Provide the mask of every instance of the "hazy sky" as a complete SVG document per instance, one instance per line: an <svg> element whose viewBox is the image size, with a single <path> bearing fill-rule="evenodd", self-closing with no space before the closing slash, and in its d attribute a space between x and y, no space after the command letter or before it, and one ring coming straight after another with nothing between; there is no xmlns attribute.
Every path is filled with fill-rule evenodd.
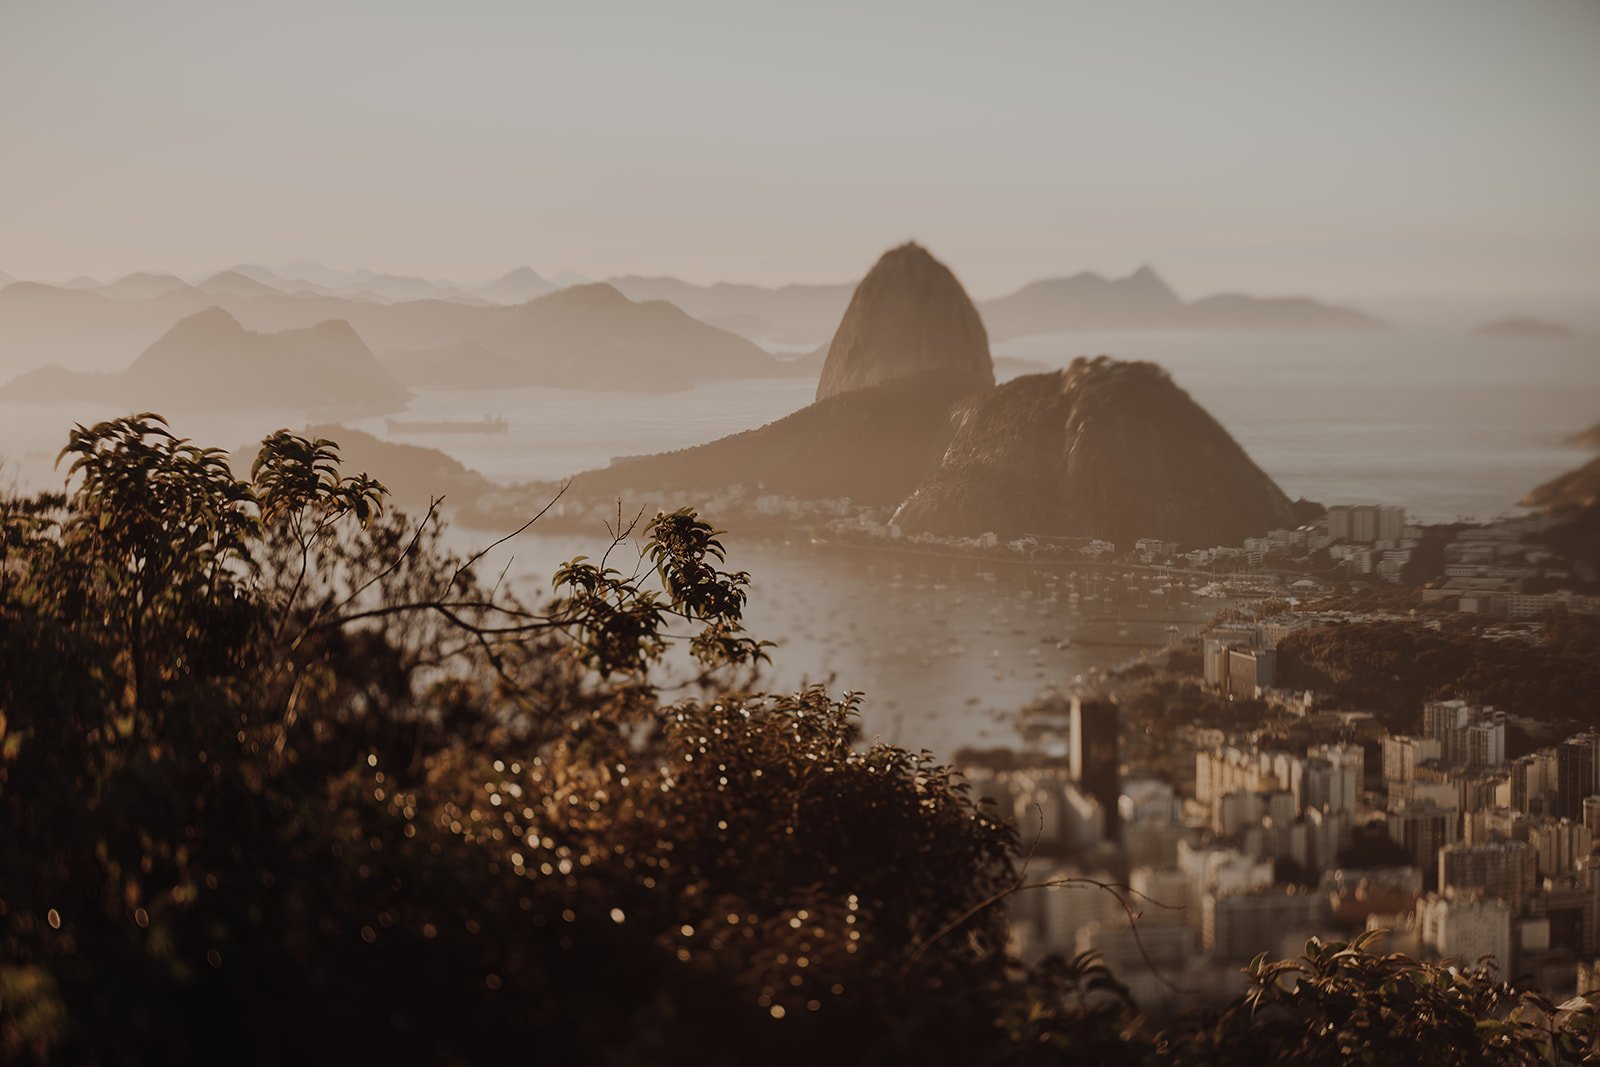
<svg viewBox="0 0 1600 1067"><path fill-rule="evenodd" d="M1344 298L1466 296L1600 298L1600 1L1586 0L1381 0L989 3L665 0L641 3L363 0L135 0L0 0L0 271L43 278L303 259L475 281L524 262L545 273L675 273L695 280L828 281L856 278L884 247L915 236L953 266L977 296L994 295L1033 277L1153 263L1186 295L1232 288Z"/></svg>

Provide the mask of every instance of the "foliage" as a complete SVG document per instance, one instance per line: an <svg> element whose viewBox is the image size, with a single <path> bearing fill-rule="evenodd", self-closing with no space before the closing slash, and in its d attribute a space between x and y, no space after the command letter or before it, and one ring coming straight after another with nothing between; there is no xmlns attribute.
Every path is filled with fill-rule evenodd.
<svg viewBox="0 0 1600 1067"><path fill-rule="evenodd" d="M1377 1060L1443 1038L1452 1048L1519 1055L1553 1034L1570 1059L1591 1049L1587 1014L1556 1014L1487 981L1360 950L1309 957L1293 996L1277 984L1287 971L1256 964L1252 992L1212 1020L1183 1022L1151 1039L1128 993L1092 955L1022 967L1006 953L1005 899L1030 887L1014 864L1016 832L929 755L860 742L856 696L754 694L737 679L767 654L741 627L749 576L728 568L719 533L686 511L647 522L635 570L612 566L628 530L598 559L567 563L547 604L526 604L445 547L434 511L415 520L387 509L382 485L342 470L334 443L280 432L267 437L246 478L235 477L222 454L177 437L157 415L137 415L72 432L66 493L0 497L0 1061L54 1063L485 1062L508 1055L580 1063L902 1063L1217 1062L1235 1053L1283 1063L1369 1042ZM667 647L685 641L702 671L695 697L664 703L655 680Z"/></svg>
<svg viewBox="0 0 1600 1067"><path fill-rule="evenodd" d="M1311 628L1290 633L1279 645L1279 678L1283 685L1327 691L1342 705L1377 709L1395 729L1410 729L1416 709L1429 699L1466 698L1547 722L1571 718L1587 726L1600 725L1600 661L1593 656L1595 620L1565 619L1538 644L1483 638L1474 628L1435 628L1411 622L1375 622Z"/></svg>
<svg viewBox="0 0 1600 1067"><path fill-rule="evenodd" d="M978 914L935 942L927 940L1010 880L1013 830L970 801L962 784L925 755L858 743L856 700L832 701L820 690L769 699L710 684L766 655L739 625L749 577L727 569L717 532L686 511L658 517L644 528L640 567L629 575L601 560L568 563L548 604L533 607L475 576L478 560L446 551L433 512L416 521L384 510L381 485L340 471L336 445L279 431L265 440L247 479L235 478L222 454L179 438L154 414L74 430L66 494L0 499L0 1059L101 1063L371 1060L478 1062L517 1047L579 1062L734 1061L763 1046L784 1060L851 1046L860 1061L898 1062L910 1049L992 1049L1010 977L1000 909ZM651 675L674 641L688 641L705 672L706 697L662 705Z"/></svg>
<svg viewBox="0 0 1600 1067"><path fill-rule="evenodd" d="M1588 1004L1561 1010L1540 996L1499 982L1489 968L1420 962L1398 954L1379 955L1367 949L1383 932L1370 930L1349 942L1310 940L1300 959L1275 961L1259 955L1247 968L1249 991L1213 1016L1192 1018L1156 1038L1156 1049L1171 1063L1181 1065L1235 1064L1332 1065L1361 1064L1471 1065L1593 1062L1600 1053L1600 1019Z"/></svg>

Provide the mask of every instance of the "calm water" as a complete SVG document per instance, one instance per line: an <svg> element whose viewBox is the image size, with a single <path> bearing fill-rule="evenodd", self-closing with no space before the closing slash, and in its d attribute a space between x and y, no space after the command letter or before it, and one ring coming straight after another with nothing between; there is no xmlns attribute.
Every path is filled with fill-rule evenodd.
<svg viewBox="0 0 1600 1067"><path fill-rule="evenodd" d="M814 682L826 683L837 696L853 689L866 695L862 718L868 735L948 756L961 746L1016 744L1015 709L1047 691L1067 691L1090 670L1109 667L1165 645L1175 632L1191 633L1224 602L1194 595L1184 583L996 561L931 556L797 540L735 538L729 542L731 568L748 570L753 578L745 620L751 635L776 643L762 684L773 691L789 691ZM602 538L527 535L485 561L484 573L498 573L508 560L529 594L542 596L555 565L576 555L598 556L608 543ZM452 539L464 548L482 541L472 531L454 530ZM620 549L611 565L631 570L636 550ZM669 673L681 678L684 656L669 657Z"/></svg>
<svg viewBox="0 0 1600 1067"><path fill-rule="evenodd" d="M1588 458L1558 441L1600 419L1600 339L1533 340L1410 333L1317 336L1117 334L1031 338L995 346L998 353L1063 367L1075 354L1105 354L1158 361L1228 428L1289 494L1323 501L1400 503L1426 521L1507 512L1528 488ZM833 678L835 688L866 691L869 733L946 754L962 743L1005 743L1015 736L1003 715L1049 686L1069 686L1078 674L1127 659L1217 606L1180 588L1131 587L1037 569L776 541L733 544L734 563L756 576L748 620L753 633L779 643L769 684L781 688ZM782 379L718 384L679 394L631 396L542 389L421 394L407 418L506 416L508 434L395 438L443 449L496 481L550 479L610 462L611 457L680 448L769 422L810 402L814 382ZM0 480L39 486L60 481L50 467L71 423L117 413L94 405L0 406ZM268 411L244 415L192 414L175 420L177 430L204 442L236 447L280 426L304 426L303 412ZM557 561L604 546L596 539L528 536L508 548L515 572L542 584ZM380 417L352 423L381 436L391 436ZM456 531L462 544L482 542L478 531Z"/></svg>

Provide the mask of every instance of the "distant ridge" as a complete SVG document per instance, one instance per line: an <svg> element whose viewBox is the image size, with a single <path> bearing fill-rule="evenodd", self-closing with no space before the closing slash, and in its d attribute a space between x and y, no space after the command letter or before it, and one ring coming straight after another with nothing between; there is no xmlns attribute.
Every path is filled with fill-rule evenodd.
<svg viewBox="0 0 1600 1067"><path fill-rule="evenodd" d="M282 290L235 270L229 270L217 273L198 283L195 287L208 294L244 297L269 296L282 294Z"/></svg>
<svg viewBox="0 0 1600 1067"><path fill-rule="evenodd" d="M402 380L420 387L444 385L459 373L459 388L499 388L537 385L581 389L623 391L664 391L682 389L716 379L769 377L778 373L777 361L748 340L695 319L678 307L663 301L633 301L608 284L596 283L559 290L521 305L482 311L459 341L441 348L385 354L384 361Z"/></svg>
<svg viewBox="0 0 1600 1067"><path fill-rule="evenodd" d="M521 304L556 291L557 287L527 266L523 266L514 269L494 280L472 289L473 294L498 304Z"/></svg>
<svg viewBox="0 0 1600 1067"><path fill-rule="evenodd" d="M632 302L609 286L591 285L556 291L528 303L505 306L474 297L472 303L439 299L386 302L383 298L277 291L272 282L294 285L261 268L245 268L216 274L201 283L145 300L117 300L99 292L20 282L0 290L0 368L55 363L78 369L109 370L126 366L130 356L157 342L177 321L216 305L227 311L247 330L263 333L306 329L328 320L345 320L371 348L421 388L551 385L581 389L658 391L687 388L712 380L771 376L781 371L774 359L750 341L697 320L667 302ZM453 374L452 356L462 350L499 357L465 368L459 378ZM488 374L487 362L498 362L504 374Z"/></svg>
<svg viewBox="0 0 1600 1067"><path fill-rule="evenodd" d="M671 277L619 276L606 281L633 300L667 300L700 319L741 316L767 323L779 333L775 340L799 340L813 342L831 337L856 287L854 282L834 284L791 284L773 287L727 282L699 285Z"/></svg>
<svg viewBox="0 0 1600 1067"><path fill-rule="evenodd" d="M1170 319L1181 311L1183 303L1150 267L1142 267L1124 279L1110 279L1091 272L1030 283L1009 296L986 302L981 306L985 321L996 336L1004 337L1069 330L1111 330L1147 326Z"/></svg>
<svg viewBox="0 0 1600 1067"><path fill-rule="evenodd" d="M1475 335L1537 338L1568 338L1574 336L1574 331L1566 325L1530 317L1510 317L1496 320L1482 324L1473 331Z"/></svg>
<svg viewBox="0 0 1600 1067"><path fill-rule="evenodd" d="M302 329L266 334L248 332L224 309L212 307L181 320L119 373L83 375L52 366L26 374L0 388L0 399L43 402L79 399L102 400L125 405L188 408L200 406L223 410L282 407L304 410L334 409L381 411L402 408L410 395L385 370L347 322L332 320Z"/></svg>
<svg viewBox="0 0 1600 1067"><path fill-rule="evenodd" d="M1386 323L1362 312L1326 304L1304 297L1260 297L1224 293L1184 303L1151 267L1146 266L1119 280L1091 273L1031 283L1011 295L981 304L981 310L993 336L1004 337L1083 331L1198 329L1212 330L1353 331L1384 329Z"/></svg>
<svg viewBox="0 0 1600 1067"><path fill-rule="evenodd" d="M308 261L279 266L239 263L191 285L170 274L137 273L107 285L83 276L61 286L14 281L0 290L0 370L54 363L85 369L116 368L183 317L215 304L223 306L250 330L267 332L307 327L328 319L347 320L378 353L438 351L479 339L490 316L525 302L546 285L558 291L590 284L567 272L547 280L523 266L475 287L363 270L344 271ZM1263 298L1225 294L1184 304L1152 268L1145 267L1122 279L1086 274L1031 283L1011 295L975 305L989 339L1057 332L1134 329L1281 330L1377 329L1384 324L1363 313L1302 298ZM624 276L606 283L636 303L664 300L697 319L776 352L792 353L830 344L857 286L849 284L763 286L727 283L697 285L674 278Z"/></svg>
<svg viewBox="0 0 1600 1067"><path fill-rule="evenodd" d="M121 300L145 300L189 289L189 285L176 275L135 272L97 290L103 295Z"/></svg>

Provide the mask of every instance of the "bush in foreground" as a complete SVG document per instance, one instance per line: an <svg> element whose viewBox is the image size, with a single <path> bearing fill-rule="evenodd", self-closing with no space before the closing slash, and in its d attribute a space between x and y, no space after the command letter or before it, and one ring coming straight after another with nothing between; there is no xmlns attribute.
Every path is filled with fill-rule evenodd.
<svg viewBox="0 0 1600 1067"><path fill-rule="evenodd" d="M1237 1062L1417 1058L1438 1047L1533 1063L1592 1052L1591 1013L1568 1012L1557 1025L1490 979L1345 948L1318 948L1291 991L1282 966L1257 965L1255 991L1223 1012L1152 1034L1114 978L1088 956L1024 969L1005 955L1004 897L1019 890L1014 831L928 755L859 743L855 702L815 690L775 697L748 691L748 673L767 653L740 625L748 576L727 569L717 534L688 511L654 518L630 567L622 530L605 555L563 566L548 603L526 604L443 546L433 511L415 521L386 511L380 484L341 472L334 444L281 432L266 439L247 479L147 414L73 431L66 493L0 499L0 1059L55 1063L484 1062L507 1054L578 1063ZM693 698L664 702L654 683L664 651L684 641L700 669Z"/></svg>

